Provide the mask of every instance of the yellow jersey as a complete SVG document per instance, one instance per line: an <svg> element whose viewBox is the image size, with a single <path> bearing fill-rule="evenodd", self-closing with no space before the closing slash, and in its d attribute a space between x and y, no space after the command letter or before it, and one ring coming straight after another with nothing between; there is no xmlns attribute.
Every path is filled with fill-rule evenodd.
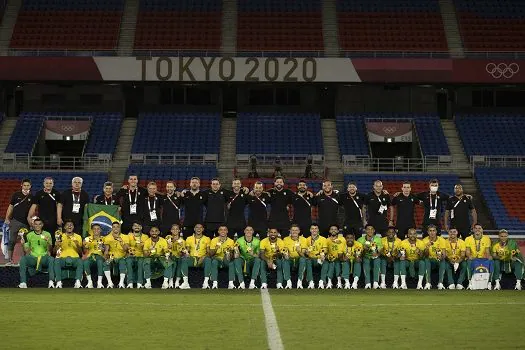
<svg viewBox="0 0 525 350"><path fill-rule="evenodd" d="M456 242L453 243L449 241L451 240L445 240L445 243L447 259L448 260L454 263L460 261L463 253L466 251L466 246L465 242L461 239L458 238Z"/></svg>
<svg viewBox="0 0 525 350"><path fill-rule="evenodd" d="M490 252L491 244L491 239L487 236L482 236L480 240L476 240L472 234L471 236L467 237L465 241L466 247L470 249L472 259L481 258L488 258L485 254L487 247Z"/></svg>
<svg viewBox="0 0 525 350"><path fill-rule="evenodd" d="M62 242L60 246L60 258L65 258L69 257L74 258L78 258L81 256L78 251L82 246L82 240L81 236L75 233L70 236L65 233L61 235Z"/></svg>
<svg viewBox="0 0 525 350"><path fill-rule="evenodd" d="M129 252L130 256L143 257L144 255L144 244L147 239L149 239L149 236L142 234L140 236L136 236L132 233L128 233L129 243Z"/></svg>
<svg viewBox="0 0 525 350"><path fill-rule="evenodd" d="M173 238L173 236L168 236L166 238L167 242L169 242L169 238L171 237L171 245L172 245L171 249L171 253L173 257L180 258L185 250L186 249L186 245L184 240L181 236L177 239Z"/></svg>
<svg viewBox="0 0 525 350"><path fill-rule="evenodd" d="M328 252L327 257L329 261L333 261L338 260L340 256L346 253L346 241L343 236L338 236L335 240L331 238L331 237L326 240L327 242L327 250Z"/></svg>
<svg viewBox="0 0 525 350"><path fill-rule="evenodd" d="M437 260L440 260L446 250L447 244L446 246L446 241L443 237L437 236L436 240L432 243L430 243L430 238L426 236L423 240L423 242L427 248L429 246L428 250L428 254L429 258Z"/></svg>
<svg viewBox="0 0 525 350"><path fill-rule="evenodd" d="M150 238L148 238L144 243L144 249L143 247L144 252L148 251L150 252L150 256L148 256L152 258L165 257L165 253L170 253L167 242L164 238L158 236L158 240L159 241L155 242Z"/></svg>
<svg viewBox="0 0 525 350"><path fill-rule="evenodd" d="M89 257L93 255L98 255L103 256L104 252L104 246L103 237L99 237L99 239L94 239L93 236L89 236L85 238L84 248L87 250L86 256Z"/></svg>
<svg viewBox="0 0 525 350"><path fill-rule="evenodd" d="M355 240L352 246L348 246L348 244L346 244L346 254L347 258L351 261L353 261L358 257L362 257L364 248L362 244L359 242Z"/></svg>
<svg viewBox="0 0 525 350"><path fill-rule="evenodd" d="M390 241L389 242L388 237L383 237L381 240L382 246L381 255L385 256L386 257L391 257L398 258L399 252L400 247L401 249L402 240L396 237L395 236L394 241Z"/></svg>
<svg viewBox="0 0 525 350"><path fill-rule="evenodd" d="M284 246L284 250L288 252L289 258L294 259L299 257L300 256L297 250L297 249L302 250L306 250L307 248L306 242L306 238L302 236L299 236L297 240L293 240L290 236L288 236L283 239Z"/></svg>
<svg viewBox="0 0 525 350"><path fill-rule="evenodd" d="M327 240L325 237L319 236L318 237L315 241L313 241L311 235L310 237L306 238L307 250L307 256L310 258L318 258L321 252L326 253L327 253Z"/></svg>
<svg viewBox="0 0 525 350"><path fill-rule="evenodd" d="M108 235L104 237L104 244L109 247L109 254L113 256L113 258L119 259L122 258L126 257L127 253L124 249L120 242L119 242L114 238L113 234L109 233ZM121 238L124 245L129 245L129 238L128 236L124 234L120 234L119 237Z"/></svg>
<svg viewBox="0 0 525 350"><path fill-rule="evenodd" d="M216 250L214 257L220 260L223 260L226 252L233 249L235 247L235 243L231 238L227 238L222 243L220 237L216 237L211 240L210 246L210 250Z"/></svg>
<svg viewBox="0 0 525 350"><path fill-rule="evenodd" d="M262 240L260 244L260 251L264 251L264 255L266 259L271 261L275 259L278 252L281 252L285 247L283 240L279 238L274 242L270 242L269 238L267 237Z"/></svg>
<svg viewBox="0 0 525 350"><path fill-rule="evenodd" d="M420 259L420 252L424 251L426 247L422 240L418 239L416 239L415 243L411 243L408 239L406 239L402 241L402 242L400 250L404 249L405 253L405 259L409 261L415 261Z"/></svg>
<svg viewBox="0 0 525 350"><path fill-rule="evenodd" d="M205 236L201 236L200 238L196 239L194 234L186 239L186 246L189 251L189 255L192 257L201 258L207 256L207 249L209 246L211 241L209 237Z"/></svg>

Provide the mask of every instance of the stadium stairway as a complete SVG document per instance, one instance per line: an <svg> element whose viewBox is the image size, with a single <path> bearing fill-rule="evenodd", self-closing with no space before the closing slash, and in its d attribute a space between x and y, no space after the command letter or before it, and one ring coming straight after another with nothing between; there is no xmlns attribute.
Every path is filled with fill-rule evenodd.
<svg viewBox="0 0 525 350"><path fill-rule="evenodd" d="M336 0L323 0L322 12L323 26L323 36L325 52L325 57L339 57L340 53L338 30L336 7Z"/></svg>
<svg viewBox="0 0 525 350"><path fill-rule="evenodd" d="M495 223L490 219L490 215L487 204L486 204L474 178L471 177L467 178L461 178L461 184L462 182L464 192L473 196L473 203L476 209L478 217L478 222L486 229L496 229Z"/></svg>
<svg viewBox="0 0 525 350"><path fill-rule="evenodd" d="M2 153L1 159L2 158L3 158L4 151L10 138L10 137L14 130L17 120L17 118L5 118L1 124L0 129L0 149Z"/></svg>
<svg viewBox="0 0 525 350"><path fill-rule="evenodd" d="M439 0L439 4L440 10L445 32L446 39L451 57L460 58L465 58L463 43L460 35L459 28L455 7L452 0Z"/></svg>
<svg viewBox="0 0 525 350"><path fill-rule="evenodd" d="M238 16L237 5L237 0L223 0L222 17L222 30L221 51L223 55L228 56L235 56L236 52L237 42L237 20Z"/></svg>
<svg viewBox="0 0 525 350"><path fill-rule="evenodd" d="M470 175L469 162L463 147L456 127L454 122L450 120L442 120L441 123L444 135L445 135L452 157L455 162L466 166L460 173L460 176Z"/></svg>
<svg viewBox="0 0 525 350"><path fill-rule="evenodd" d="M138 120L137 118L124 118L122 124L116 149L113 158L113 164L109 176L109 180L117 184L123 183L129 162L133 140Z"/></svg>
<svg viewBox="0 0 525 350"><path fill-rule="evenodd" d="M340 153L336 127L336 123L335 119L322 119L321 122L322 126L322 130L324 153L325 165L328 169L328 177L332 182L335 189L342 189L344 184L344 180Z"/></svg>
<svg viewBox="0 0 525 350"><path fill-rule="evenodd" d="M4 14L3 18L1 19L0 34L0 56L7 56L10 42L18 15L20 9L22 4L22 0L7 0L7 5Z"/></svg>
<svg viewBox="0 0 525 350"><path fill-rule="evenodd" d="M136 27L137 19L139 8L139 0L126 0L122 17L121 21L118 46L118 52L117 50L119 56L130 56L132 53L135 40Z"/></svg>
<svg viewBox="0 0 525 350"><path fill-rule="evenodd" d="M233 170L236 164L236 132L237 118L222 118L220 148L218 170L218 174L224 187L226 188L230 188L230 184L233 177Z"/></svg>

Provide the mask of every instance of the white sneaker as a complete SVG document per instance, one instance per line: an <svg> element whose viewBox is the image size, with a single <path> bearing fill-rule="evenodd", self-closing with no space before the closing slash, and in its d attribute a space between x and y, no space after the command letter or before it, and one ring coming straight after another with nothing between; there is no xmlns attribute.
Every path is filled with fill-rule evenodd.
<svg viewBox="0 0 525 350"><path fill-rule="evenodd" d="M313 281L310 281L307 288L310 289L315 289L315 285Z"/></svg>
<svg viewBox="0 0 525 350"><path fill-rule="evenodd" d="M424 287L424 290L430 290L432 287L433 286L429 283L426 283Z"/></svg>
<svg viewBox="0 0 525 350"><path fill-rule="evenodd" d="M49 281L48 284L48 288L55 288L54 282L53 281ZM26 287L27 289L27 284Z"/></svg>
<svg viewBox="0 0 525 350"><path fill-rule="evenodd" d="M184 283L180 284L179 288L182 289L191 289L191 288L188 282L182 282Z"/></svg>
<svg viewBox="0 0 525 350"><path fill-rule="evenodd" d="M456 288L457 287L453 284L450 284L448 287L449 290L455 290Z"/></svg>
<svg viewBox="0 0 525 350"><path fill-rule="evenodd" d="M276 285L276 289L283 289L283 287L282 283L277 283Z"/></svg>
<svg viewBox="0 0 525 350"><path fill-rule="evenodd" d="M298 279L296 288L299 289L303 289L302 281L300 279L299 281Z"/></svg>
<svg viewBox="0 0 525 350"><path fill-rule="evenodd" d="M494 286L494 290L501 290L501 286L499 281L496 281Z"/></svg>
<svg viewBox="0 0 525 350"><path fill-rule="evenodd" d="M207 282L203 282L202 289L209 289L210 287L209 288L209 283L206 281Z"/></svg>
<svg viewBox="0 0 525 350"><path fill-rule="evenodd" d="M244 281L243 281L241 282L240 283L238 289L244 290L245 288L246 290L245 283Z"/></svg>
<svg viewBox="0 0 525 350"><path fill-rule="evenodd" d="M176 280L172 288L177 289L178 287L179 289L181 285L180 281Z"/></svg>
<svg viewBox="0 0 525 350"><path fill-rule="evenodd" d="M456 286L456 290L463 290L464 288L462 284L457 284Z"/></svg>
<svg viewBox="0 0 525 350"><path fill-rule="evenodd" d="M392 286L392 289L399 289L399 286L397 281L395 281Z"/></svg>
<svg viewBox="0 0 525 350"><path fill-rule="evenodd" d="M472 289L472 285L469 281L469 284L467 288L467 290L472 290L473 288Z"/></svg>
<svg viewBox="0 0 525 350"><path fill-rule="evenodd" d="M125 289L126 287L124 283L119 283L118 286L119 289Z"/></svg>
<svg viewBox="0 0 525 350"><path fill-rule="evenodd" d="M365 289L371 289L371 285L372 284L369 283L365 284Z"/></svg>
<svg viewBox="0 0 525 350"><path fill-rule="evenodd" d="M128 289L133 289L133 283L128 283L127 288Z"/></svg>
<svg viewBox="0 0 525 350"><path fill-rule="evenodd" d="M519 280L518 279L515 286L515 290L520 290L522 289L521 285L521 281Z"/></svg>
<svg viewBox="0 0 525 350"><path fill-rule="evenodd" d="M173 289L174 288L174 284L173 280L170 280L168 283L168 287L169 289Z"/></svg>
<svg viewBox="0 0 525 350"><path fill-rule="evenodd" d="M288 280L286 283L285 289L292 289L292 284L291 280Z"/></svg>
<svg viewBox="0 0 525 350"><path fill-rule="evenodd" d="M55 288L60 289L62 289L62 282L60 281L58 282L56 282L55 287Z"/></svg>
<svg viewBox="0 0 525 350"><path fill-rule="evenodd" d="M487 285L487 290L492 290L492 283L489 281Z"/></svg>
<svg viewBox="0 0 525 350"><path fill-rule="evenodd" d="M86 286L87 289L92 289L93 287L93 283L92 281L88 281L87 285Z"/></svg>
<svg viewBox="0 0 525 350"><path fill-rule="evenodd" d="M343 287L342 282L340 281L338 281L336 287L338 289L342 289Z"/></svg>
<svg viewBox="0 0 525 350"><path fill-rule="evenodd" d="M161 286L161 290L162 289L164 290L169 288L169 283L167 282L163 282Z"/></svg>
<svg viewBox="0 0 525 350"><path fill-rule="evenodd" d="M387 287L386 283L381 283L380 285L380 289L387 289Z"/></svg>
<svg viewBox="0 0 525 350"><path fill-rule="evenodd" d="M212 285L212 289L218 289L218 281L213 281Z"/></svg>
<svg viewBox="0 0 525 350"><path fill-rule="evenodd" d="M351 287L351 289L355 289L354 290L358 289L358 285L357 281L354 281Z"/></svg>
<svg viewBox="0 0 525 350"><path fill-rule="evenodd" d="M344 285L344 289L349 290L347 289L351 289L351 285L349 281L346 281Z"/></svg>
<svg viewBox="0 0 525 350"><path fill-rule="evenodd" d="M267 283L262 283L261 285L261 289L267 289Z"/></svg>
<svg viewBox="0 0 525 350"><path fill-rule="evenodd" d="M439 283L437 287L438 290L444 290L445 288L443 284L444 283Z"/></svg>
<svg viewBox="0 0 525 350"><path fill-rule="evenodd" d="M326 285L326 289L332 289L333 285L332 286L332 281L330 280L329 279Z"/></svg>
<svg viewBox="0 0 525 350"><path fill-rule="evenodd" d="M373 289L378 289L379 287L379 286L378 282L374 282L373 285Z"/></svg>
<svg viewBox="0 0 525 350"><path fill-rule="evenodd" d="M400 287L400 289L405 290L407 289L407 287L406 283L402 283Z"/></svg>
<svg viewBox="0 0 525 350"><path fill-rule="evenodd" d="M108 289L113 289L114 288L114 284L112 283L108 283L106 287Z"/></svg>
<svg viewBox="0 0 525 350"><path fill-rule="evenodd" d="M423 287L421 283L418 283L416 289L419 290L423 290Z"/></svg>
<svg viewBox="0 0 525 350"><path fill-rule="evenodd" d="M320 280L318 284L318 289L324 289L324 281Z"/></svg>
<svg viewBox="0 0 525 350"><path fill-rule="evenodd" d="M143 289L144 287L141 283L137 283L137 289Z"/></svg>
<svg viewBox="0 0 525 350"><path fill-rule="evenodd" d="M151 282L146 282L144 286L145 289L152 289Z"/></svg>
<svg viewBox="0 0 525 350"><path fill-rule="evenodd" d="M228 289L234 289L236 288L233 281L229 281L228 285Z"/></svg>
<svg viewBox="0 0 525 350"><path fill-rule="evenodd" d="M256 287L255 283L254 282L250 282L249 287L247 287L251 290L255 289Z"/></svg>
<svg viewBox="0 0 525 350"><path fill-rule="evenodd" d="M77 280L74 285L74 289L78 289L82 288L81 282L78 280Z"/></svg>
<svg viewBox="0 0 525 350"><path fill-rule="evenodd" d="M97 283L97 289L104 289L104 285L101 283Z"/></svg>
<svg viewBox="0 0 525 350"><path fill-rule="evenodd" d="M20 283L18 286L18 288L23 289L27 289L27 284L25 283ZM51 285L52 282L53 281L49 281ZM47 287L50 288L54 288L52 287Z"/></svg>

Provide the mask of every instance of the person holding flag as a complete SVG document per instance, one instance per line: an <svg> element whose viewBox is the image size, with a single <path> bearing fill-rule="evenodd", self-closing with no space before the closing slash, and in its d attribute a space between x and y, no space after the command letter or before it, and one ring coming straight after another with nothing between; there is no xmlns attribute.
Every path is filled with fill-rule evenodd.
<svg viewBox="0 0 525 350"><path fill-rule="evenodd" d="M282 289L283 276L282 265L282 252L285 247L282 239L278 238L279 233L277 229L271 228L268 232L268 236L261 241L260 246L260 257L262 261L260 274L261 282L261 289L267 289L267 270L276 270L277 274L277 289Z"/></svg>
<svg viewBox="0 0 525 350"><path fill-rule="evenodd" d="M105 257L104 271L107 281L107 288L112 288L114 287L111 276L113 267L118 267L120 278L118 288L125 288L125 280L127 273L126 258L129 248L129 238L127 235L121 234L121 226L119 222L113 222L111 232L105 236L103 241L105 246L104 259Z"/></svg>
<svg viewBox="0 0 525 350"><path fill-rule="evenodd" d="M298 224L292 224L288 236L283 239L283 245L284 243L282 266L283 264L283 276L286 283L285 289L292 289L291 272L292 268L297 270L298 274L297 289L303 289L302 282L306 269L306 262L305 253L307 248L306 239L300 235L300 228Z"/></svg>
<svg viewBox="0 0 525 350"><path fill-rule="evenodd" d="M380 289L387 289L386 282L386 273L387 267L393 267L394 279L392 287L394 289L399 289L400 268L399 253L401 246L402 240L396 237L397 229L391 225L387 230L386 236L381 239L382 244L381 257L381 280Z"/></svg>
<svg viewBox="0 0 525 350"><path fill-rule="evenodd" d="M310 237L306 237L306 244L307 248L306 257L307 257L306 264L306 277L308 284L308 289L314 289L315 285L313 279L313 267L319 266L321 269L320 279L318 285L318 289L324 289L324 283L327 279L328 267L328 263L326 260L326 254L328 249L327 244L327 239L320 235L320 227L316 224L312 224L310 228Z"/></svg>
<svg viewBox="0 0 525 350"><path fill-rule="evenodd" d="M407 239L403 240L401 246L399 254L400 264L401 285L401 289L407 289L406 281L407 267L408 267L410 276L414 279L416 272L416 265L418 272L418 277L417 290L423 290L423 279L425 275L425 263L424 254L426 247L422 240L417 239L417 233L415 228L410 228L407 233Z"/></svg>
<svg viewBox="0 0 525 350"><path fill-rule="evenodd" d="M181 233L181 229L179 224L173 224L171 228L170 233L166 238L171 255L172 263L173 261L172 270L172 274L168 282L168 288L180 288L181 270L181 265L183 254L187 252L185 243ZM175 283L173 282L175 277Z"/></svg>
<svg viewBox="0 0 525 350"><path fill-rule="evenodd" d="M156 226L152 226L149 232L150 236L144 243L144 248L143 246L144 254L143 265L145 281L144 289L152 289L151 283L152 269L155 268L160 268L163 272L163 277L162 289L168 289L169 285L169 280L172 275L172 270L173 262L171 258L171 251L165 238L160 237L160 229Z"/></svg>
<svg viewBox="0 0 525 350"><path fill-rule="evenodd" d="M470 290L474 288L471 283L473 264L476 259L487 259L492 260L492 256L490 250L492 245L489 237L484 235L482 226L479 224L474 224L474 232L471 236L467 237L465 241L466 247L466 256L468 260L467 272L468 274L469 284L470 285L466 288ZM489 277L487 289L492 289L492 285Z"/></svg>
<svg viewBox="0 0 525 350"><path fill-rule="evenodd" d="M204 281L201 289L209 289L209 281L211 266L211 260L207 255L207 251L212 239L203 235L204 229L203 224L196 224L194 227L194 234L186 238L186 243L187 255L182 259L181 266L181 273L183 281L180 287L182 289L191 289L188 280L188 270L190 266L195 267L204 267Z"/></svg>
<svg viewBox="0 0 525 350"><path fill-rule="evenodd" d="M379 258L382 247L382 242L380 237L376 236L374 226L371 224L367 224L365 228L365 235L359 238L358 242L362 244L364 248L363 255L363 269L365 277L365 289L371 289L371 277L370 279L371 268L373 269L372 274L373 286L374 290L379 288L379 279L381 263L381 259Z"/></svg>
<svg viewBox="0 0 525 350"><path fill-rule="evenodd" d="M27 288L27 274L29 269L30 276L32 276L38 272L42 272L43 267L48 270L49 274L48 288L54 288L54 282L55 278L54 271L54 259L52 256L52 238L50 233L46 231L43 231L43 222L39 217L33 221L33 231L28 232L26 239L22 241L23 246L26 254L21 258L19 267L20 279L20 283L18 287L23 289Z"/></svg>
<svg viewBox="0 0 525 350"><path fill-rule="evenodd" d="M102 281L104 274L104 246L103 239L101 235L102 230L100 224L94 224L90 227L93 234L94 235L85 237L83 245L84 255L85 259L83 262L84 272L88 282L85 288L91 289L94 287L91 275L91 269L94 264L97 268L97 288L99 289L104 288Z"/></svg>
<svg viewBox="0 0 525 350"><path fill-rule="evenodd" d="M358 289L358 282L360 278L362 269L362 255L364 247L360 243L355 240L355 234L352 232L347 232L345 236L346 244L346 251L343 256L342 269L342 276L345 282L344 289ZM350 274L353 274L354 279L352 285L350 285Z"/></svg>
<svg viewBox="0 0 525 350"><path fill-rule="evenodd" d="M492 255L494 259L494 268L493 279L495 284L494 286L494 290L500 290L501 288L500 284L501 274L502 271L506 273L514 272L516 280L515 290L521 290L521 280L523 279L524 265L523 257L519 247L515 240L509 238L508 230L503 229L498 232L498 240L492 247Z"/></svg>
<svg viewBox="0 0 525 350"><path fill-rule="evenodd" d="M327 240L327 256L328 262L327 283L326 288L331 290L332 286L332 281L335 275L337 282L336 286L338 289L342 289L341 274L341 265L343 257L346 251L346 240L340 234L338 226L332 225L329 229L329 236Z"/></svg>
<svg viewBox="0 0 525 350"><path fill-rule="evenodd" d="M430 224L427 229L428 236L423 239L423 243L425 244L425 253L426 257L425 262L426 283L424 287L427 290L432 288L431 281L431 274L432 270L438 268L438 289L441 290L445 289L443 283L446 267L446 263L445 259L446 255L446 240L440 236L437 236L437 226Z"/></svg>
<svg viewBox="0 0 525 350"><path fill-rule="evenodd" d="M239 250L239 257L235 258L236 269L243 268L244 273L251 277L249 287L249 289L255 289L256 287L255 282L259 276L261 263L261 259L259 258L260 246L260 240L254 236L254 230L251 226L247 226L244 230L244 236L239 238L236 242Z"/></svg>
<svg viewBox="0 0 525 350"><path fill-rule="evenodd" d="M466 277L467 269L467 265L465 260L466 248L465 242L462 239L458 238L458 230L452 226L448 231L449 236L446 242L445 248L446 252L446 263L445 261L447 276L447 280L449 284L448 289L455 289L460 290L464 289L463 284ZM459 268L459 276L455 285L454 283L454 278Z"/></svg>
<svg viewBox="0 0 525 350"><path fill-rule="evenodd" d="M235 243L232 239L228 237L228 228L224 225L220 225L217 230L218 236L212 239L208 248L208 255L211 259L211 273L212 289L218 289L218 273L220 268L227 268L229 279L228 289L235 289L234 281L237 274L240 289L245 289L244 279L242 269L236 270L234 262L235 256Z"/></svg>
<svg viewBox="0 0 525 350"><path fill-rule="evenodd" d="M75 282L74 289L82 288L81 281L83 277L83 263L81 259L82 254L83 242L82 238L79 234L74 233L75 225L72 220L66 219L64 222L64 231L60 236L55 243L55 255L56 257L54 263L56 284L54 288L62 288L62 273L64 269L71 270L71 269L75 270Z"/></svg>
<svg viewBox="0 0 525 350"><path fill-rule="evenodd" d="M126 258L127 272L127 288L132 289L135 282L138 289L144 288L144 271L143 267L144 253L144 244L149 237L146 234L142 233L142 225L137 221L131 225L132 231L128 234L129 244L128 254Z"/></svg>

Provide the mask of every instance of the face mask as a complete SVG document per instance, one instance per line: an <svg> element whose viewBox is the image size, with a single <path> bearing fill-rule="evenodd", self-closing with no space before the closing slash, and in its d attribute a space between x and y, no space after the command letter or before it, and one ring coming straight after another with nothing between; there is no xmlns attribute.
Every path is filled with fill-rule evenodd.
<svg viewBox="0 0 525 350"><path fill-rule="evenodd" d="M435 192L434 193L438 191L438 186L430 186L430 188L431 192Z"/></svg>

